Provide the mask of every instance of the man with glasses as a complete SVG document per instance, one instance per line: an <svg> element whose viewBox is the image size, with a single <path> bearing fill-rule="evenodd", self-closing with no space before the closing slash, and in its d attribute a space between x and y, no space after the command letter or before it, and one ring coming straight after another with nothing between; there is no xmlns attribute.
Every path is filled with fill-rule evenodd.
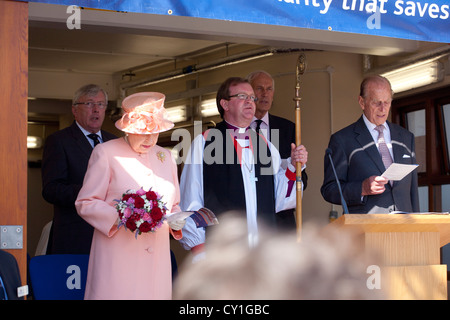
<svg viewBox="0 0 450 320"><path fill-rule="evenodd" d="M217 215L219 220L228 212L238 212L246 217L249 247L258 244L258 226L262 223L271 227L276 227L275 214L281 210L296 207L296 192L292 189L295 178L295 163L306 159L307 153L304 146L292 147L288 169L282 169L280 155L277 149L261 135L249 128L254 115L256 98L252 86L243 78L233 77L226 80L218 89L216 101L219 112L224 121L218 123L216 127L195 138L186 159L180 182L181 194L180 206L185 211L197 210L203 207L209 208ZM183 230L183 239L180 241L185 249L190 250L195 254L202 250L205 239L205 230L197 227L189 217Z"/></svg>
<svg viewBox="0 0 450 320"><path fill-rule="evenodd" d="M89 254L93 232L93 228L78 215L74 205L78 193L81 188L91 153L96 144L116 138L116 136L101 129L103 123L108 102L107 92L97 85L90 84L80 88L74 95L72 103L72 112L74 116L74 121L71 126L58 131L47 137L44 148L42 164L43 198L54 206L54 215L47 250L48 254Z"/></svg>
<svg viewBox="0 0 450 320"><path fill-rule="evenodd" d="M406 129L387 121L390 110L393 94L389 80L379 75L373 75L365 78L360 85L360 94L358 100L363 113L357 121L335 133L331 137L328 145L339 181L342 187L343 196L348 208L349 213L389 213L397 211L410 212L419 212L418 182L417 169L399 181L390 181L383 177L383 173L392 162L404 164L416 164L414 135ZM321 192L324 199L332 204L342 204L338 186L330 162L330 158L327 153L324 160L324 178Z"/></svg>

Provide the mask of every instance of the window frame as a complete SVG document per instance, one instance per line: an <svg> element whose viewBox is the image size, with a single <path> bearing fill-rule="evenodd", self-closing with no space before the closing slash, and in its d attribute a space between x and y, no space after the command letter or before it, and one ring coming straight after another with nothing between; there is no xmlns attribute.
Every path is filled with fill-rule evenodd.
<svg viewBox="0 0 450 320"><path fill-rule="evenodd" d="M407 128L407 113L410 112L425 109L426 133L426 171L418 174L419 181L419 186L428 186L428 207L430 212L438 212L442 211L442 204L441 185L446 184L450 184L450 159L447 147L443 117L442 105L450 104L450 86L441 88L399 98L394 98L391 108L391 121L404 127Z"/></svg>

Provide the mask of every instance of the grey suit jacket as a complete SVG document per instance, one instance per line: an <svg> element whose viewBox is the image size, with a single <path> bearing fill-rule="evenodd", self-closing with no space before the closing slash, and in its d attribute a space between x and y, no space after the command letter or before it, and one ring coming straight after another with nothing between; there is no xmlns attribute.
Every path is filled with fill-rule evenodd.
<svg viewBox="0 0 450 320"><path fill-rule="evenodd" d="M93 148L75 122L70 126L58 131L47 137L44 148L42 164L42 173L43 187L42 194L45 200L54 205L54 215L52 228L48 246L49 247L48 253L61 254L65 253L78 254L89 254L93 228L78 215L74 204L80 189L81 189L91 153ZM118 137L112 134L102 130L102 137L104 142Z"/></svg>
<svg viewBox="0 0 450 320"><path fill-rule="evenodd" d="M332 150L332 157L347 205L350 213L388 213L394 211L419 212L418 183L417 169L400 181L395 181L392 186L387 183L385 192L379 195L361 197L362 184L363 180L373 175L380 176L385 170L382 160L375 143L361 116L358 121L337 132L331 136L328 147ZM414 135L403 127L387 122L390 129L393 148L394 162L406 164L416 164ZM341 204L338 188L328 156L324 157L324 180L321 189L322 196L325 200L334 204Z"/></svg>

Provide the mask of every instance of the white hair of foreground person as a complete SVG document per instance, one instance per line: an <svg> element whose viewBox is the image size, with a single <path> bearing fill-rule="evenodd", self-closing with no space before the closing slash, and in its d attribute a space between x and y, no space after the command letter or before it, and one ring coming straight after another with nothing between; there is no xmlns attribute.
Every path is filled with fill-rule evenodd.
<svg viewBox="0 0 450 320"><path fill-rule="evenodd" d="M373 257L369 257L353 235L331 228L325 229L306 224L302 231L302 240L298 242L296 233L277 233L260 226L260 238L257 246L250 249L247 244L247 229L245 220L231 213L222 215L219 225L210 227L207 235L206 252L205 258L195 263L185 262L180 268L174 289L174 298L189 300L226 300L230 299L249 300L332 300L379 299L383 298L381 291L368 288L367 281L370 276L367 272L368 266L373 264Z"/></svg>

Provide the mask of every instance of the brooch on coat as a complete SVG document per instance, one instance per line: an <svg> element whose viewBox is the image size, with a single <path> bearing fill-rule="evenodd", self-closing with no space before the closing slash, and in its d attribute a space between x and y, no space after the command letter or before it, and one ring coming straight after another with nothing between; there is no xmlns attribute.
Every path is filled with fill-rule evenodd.
<svg viewBox="0 0 450 320"><path fill-rule="evenodd" d="M162 162L166 161L165 160L166 155L165 154L165 153L161 151L157 153L157 157L159 161L160 160Z"/></svg>

